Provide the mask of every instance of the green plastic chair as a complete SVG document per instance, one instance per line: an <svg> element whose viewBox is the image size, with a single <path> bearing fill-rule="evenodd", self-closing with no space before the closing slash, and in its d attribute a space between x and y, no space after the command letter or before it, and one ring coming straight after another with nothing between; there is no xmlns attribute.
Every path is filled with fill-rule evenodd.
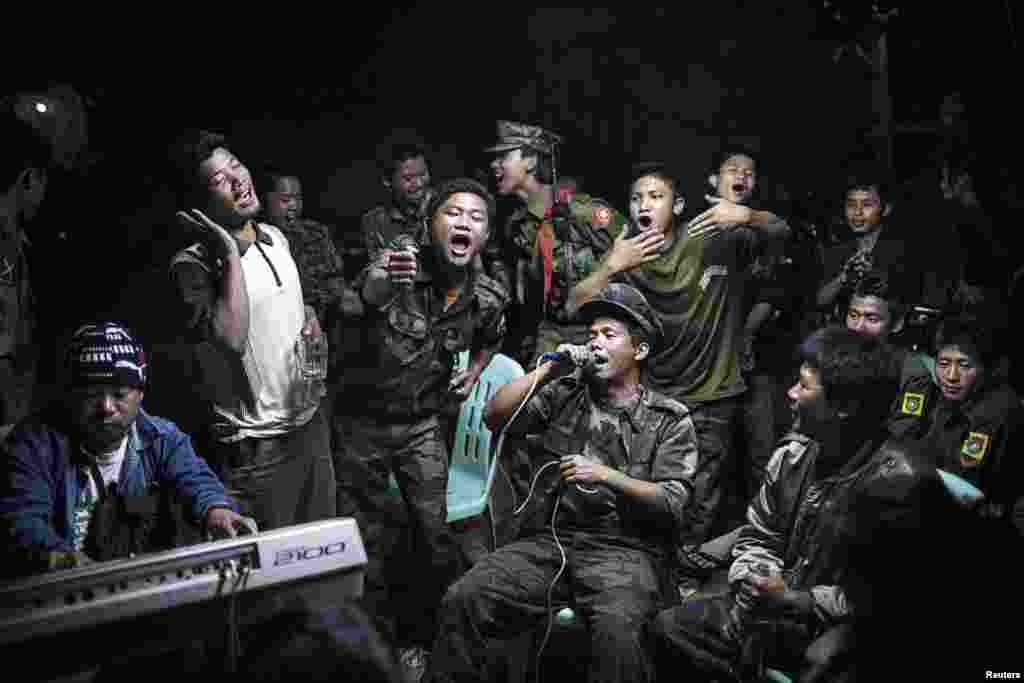
<svg viewBox="0 0 1024 683"><path fill-rule="evenodd" d="M452 452L450 456L447 496L447 522L453 522L482 514L487 507L496 469L496 459L491 456L492 434L483 421L484 409L499 387L525 374L524 369L514 359L502 354L495 354L472 388L469 395L461 405ZM468 366L469 352L464 350L456 361L455 372L459 372ZM402 496L393 474L389 480L389 493L397 497Z"/></svg>
<svg viewBox="0 0 1024 683"><path fill-rule="evenodd" d="M970 482L957 475L942 469L936 469L948 493L962 506L970 508L985 500L985 494Z"/></svg>
<svg viewBox="0 0 1024 683"><path fill-rule="evenodd" d="M524 375L524 369L513 359L502 354L495 354L490 363L483 371L461 407L450 461L447 497L448 521L453 522L482 514L487 507L496 470L496 461L492 453L492 434L483 421L485 407L500 386Z"/></svg>
<svg viewBox="0 0 1024 683"><path fill-rule="evenodd" d="M919 360L927 369L933 381L937 383L935 372L935 358L925 353L916 353L916 355Z"/></svg>

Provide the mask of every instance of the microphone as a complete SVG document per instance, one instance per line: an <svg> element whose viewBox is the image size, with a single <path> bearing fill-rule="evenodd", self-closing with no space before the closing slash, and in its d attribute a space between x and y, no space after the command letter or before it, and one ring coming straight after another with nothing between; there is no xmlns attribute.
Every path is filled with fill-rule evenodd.
<svg viewBox="0 0 1024 683"><path fill-rule="evenodd" d="M554 361L557 363L574 363L572 355L566 351L555 351L542 354L539 364L549 361ZM583 363L579 364L580 367L592 363L594 356L592 351L587 346L574 346L573 348L581 350L585 356Z"/></svg>

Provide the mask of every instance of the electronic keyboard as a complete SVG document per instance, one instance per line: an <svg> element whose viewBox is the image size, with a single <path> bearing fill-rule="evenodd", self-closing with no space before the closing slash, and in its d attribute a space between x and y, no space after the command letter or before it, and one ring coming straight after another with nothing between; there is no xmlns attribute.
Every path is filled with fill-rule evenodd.
<svg viewBox="0 0 1024 683"><path fill-rule="evenodd" d="M0 584L0 647L25 641L137 618L168 611L183 612L175 608L234 599L245 608L237 610L241 621L281 595L274 587L304 589L319 602L362 597L366 552L355 520L349 517L309 523L66 570Z"/></svg>

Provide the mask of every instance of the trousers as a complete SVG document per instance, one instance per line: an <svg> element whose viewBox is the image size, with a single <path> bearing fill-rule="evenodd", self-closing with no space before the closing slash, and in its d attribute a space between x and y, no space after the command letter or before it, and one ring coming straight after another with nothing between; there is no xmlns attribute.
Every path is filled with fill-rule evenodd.
<svg viewBox="0 0 1024 683"><path fill-rule="evenodd" d="M447 524L447 490L449 455L442 424L436 416L407 423L381 423L362 416L340 420L337 424L344 447L337 455L338 515L355 517L362 533L368 557L366 577L367 609L377 616L381 625L398 643L429 645L433 640L436 610L442 595L458 571L458 552L454 537ZM398 486L398 497L390 484L392 474Z"/></svg>
<svg viewBox="0 0 1024 683"><path fill-rule="evenodd" d="M495 646L530 629L549 616L550 606L571 602L577 614L586 622L592 638L589 681L649 681L654 678L645 634L646 625L662 606L663 577L660 560L654 553L626 545L613 536L580 531L558 531L558 543L550 532L522 538L483 558L446 592L440 612L438 638L434 644L429 681L490 681L497 666L492 654L503 649Z"/></svg>

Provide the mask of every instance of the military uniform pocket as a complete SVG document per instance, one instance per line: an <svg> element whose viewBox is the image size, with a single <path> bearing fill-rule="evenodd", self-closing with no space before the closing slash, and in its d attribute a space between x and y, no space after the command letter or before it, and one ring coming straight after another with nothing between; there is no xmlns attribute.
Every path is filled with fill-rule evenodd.
<svg viewBox="0 0 1024 683"><path fill-rule="evenodd" d="M441 336L441 342L445 350L451 353L456 354L464 350L469 349L470 341L472 335L471 331L466 329L462 326L452 326L443 330Z"/></svg>
<svg viewBox="0 0 1024 683"><path fill-rule="evenodd" d="M412 364L430 350L431 342L428 334L426 317L422 314L398 307L394 307L388 312L387 321L387 327L384 339L387 353L396 361L403 366Z"/></svg>

